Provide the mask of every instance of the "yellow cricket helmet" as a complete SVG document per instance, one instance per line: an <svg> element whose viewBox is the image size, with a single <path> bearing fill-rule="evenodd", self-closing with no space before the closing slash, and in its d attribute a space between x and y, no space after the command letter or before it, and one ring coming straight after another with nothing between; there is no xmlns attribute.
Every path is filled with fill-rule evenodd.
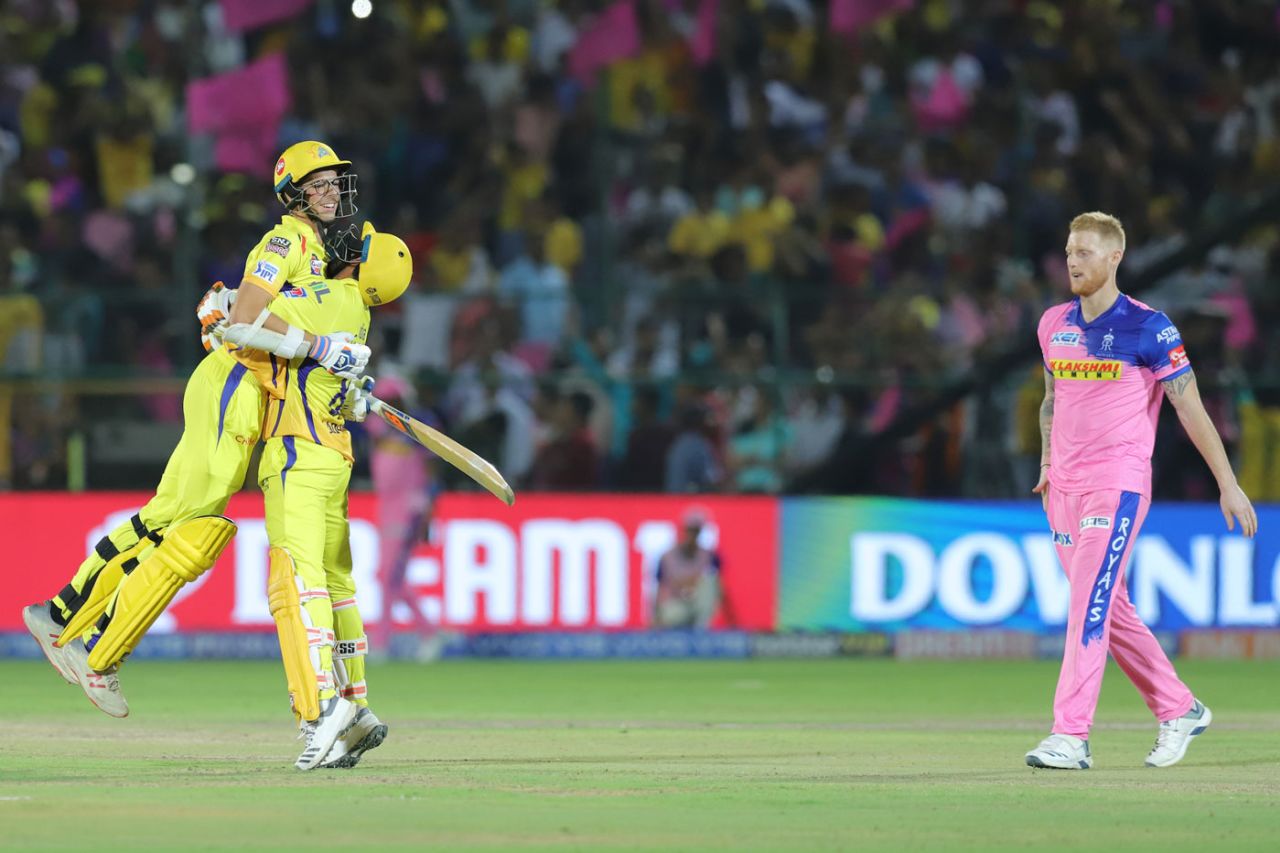
<svg viewBox="0 0 1280 853"><path fill-rule="evenodd" d="M302 188L308 176L317 171L329 169L334 170L339 176L337 218L349 217L355 213L356 175L350 171L351 162L338 157L331 146L317 141L303 141L290 146L279 157L273 170L273 187L278 199L289 210L307 207Z"/></svg>
<svg viewBox="0 0 1280 853"><path fill-rule="evenodd" d="M363 245L360 261L354 270L364 304L372 306L383 305L400 297L408 287L412 276L412 257L405 243L393 234L377 232L367 220L362 229Z"/></svg>

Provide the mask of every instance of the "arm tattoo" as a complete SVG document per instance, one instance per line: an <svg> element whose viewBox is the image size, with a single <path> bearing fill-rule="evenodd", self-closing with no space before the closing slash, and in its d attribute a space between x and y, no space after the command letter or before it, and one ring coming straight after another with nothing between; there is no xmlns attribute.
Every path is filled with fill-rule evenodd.
<svg viewBox="0 0 1280 853"><path fill-rule="evenodd" d="M1193 370L1188 370L1187 372L1162 383L1167 397L1168 396L1172 402L1175 397L1181 397L1189 386L1195 379Z"/></svg>
<svg viewBox="0 0 1280 853"><path fill-rule="evenodd" d="M1051 431L1054 409L1054 390L1052 386L1047 384L1044 398L1039 411L1039 420L1042 443L1042 460L1049 451Z"/></svg>

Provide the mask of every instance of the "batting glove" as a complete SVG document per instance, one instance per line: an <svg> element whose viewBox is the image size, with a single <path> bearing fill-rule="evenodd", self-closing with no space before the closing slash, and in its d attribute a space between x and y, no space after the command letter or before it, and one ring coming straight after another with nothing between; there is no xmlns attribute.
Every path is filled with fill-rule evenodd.
<svg viewBox="0 0 1280 853"><path fill-rule="evenodd" d="M372 394L376 381L371 377L365 376L353 382L341 410L343 416L347 421L364 422L370 410L369 398Z"/></svg>
<svg viewBox="0 0 1280 853"><path fill-rule="evenodd" d="M371 351L367 346L352 342L354 336L346 332L316 337L308 355L332 374L351 380L359 379L370 359Z"/></svg>
<svg viewBox="0 0 1280 853"><path fill-rule="evenodd" d="M223 282L218 281L206 292L198 304L196 311L201 330L201 342L207 352L220 345L222 334L228 326L230 313L238 291L225 286Z"/></svg>

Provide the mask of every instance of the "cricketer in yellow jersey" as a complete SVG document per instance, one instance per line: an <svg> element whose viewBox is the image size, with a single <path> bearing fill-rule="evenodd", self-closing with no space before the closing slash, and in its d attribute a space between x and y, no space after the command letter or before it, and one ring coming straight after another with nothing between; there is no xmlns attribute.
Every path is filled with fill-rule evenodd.
<svg viewBox="0 0 1280 853"><path fill-rule="evenodd" d="M24 621L51 662L69 682L80 684L94 704L112 716L125 716L129 710L119 688L116 668L180 588L210 568L235 531L234 525L221 515L231 495L241 487L253 446L257 442L267 397L278 396L287 354L311 353L327 369L358 377L369 355L367 348L334 337L311 334L277 319L261 318L238 339L238 346L209 353L193 373L184 393L184 433L167 465L155 495L140 512L105 536L81 565L68 585L48 602L24 608ZM309 142L289 147L277 163L272 183L289 212L258 244L246 259L244 281L270 301L277 291L301 284L321 291L328 252L322 238L326 224L354 207L354 174L325 144Z"/></svg>
<svg viewBox="0 0 1280 853"><path fill-rule="evenodd" d="M388 731L368 707L364 660L368 646L355 598L348 521L348 492L353 456L346 420L362 420L367 413L366 386L317 370L314 361L293 359L283 380L284 397L268 404L262 431L265 446L259 470L270 547L268 597L277 628L292 708L302 724L307 743L295 766L305 771L318 766L353 767L364 752L380 744ZM377 233L366 223L361 263L355 269L359 278L329 282L325 293L297 287L273 309L282 319L328 334L348 331L361 343L369 333L369 304L383 304L397 298L408 285L412 269L411 256L399 237Z"/></svg>

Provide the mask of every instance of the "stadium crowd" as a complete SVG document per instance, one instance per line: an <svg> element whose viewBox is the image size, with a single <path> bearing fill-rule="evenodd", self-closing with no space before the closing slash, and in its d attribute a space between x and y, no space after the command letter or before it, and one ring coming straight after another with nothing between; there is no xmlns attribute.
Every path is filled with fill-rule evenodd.
<svg viewBox="0 0 1280 853"><path fill-rule="evenodd" d="M1280 3L1266 2L960 0L519 0L377 1L365 20L332 1L10 0L0 12L0 368L5 377L182 376L201 354L191 307L212 280L238 282L245 253L278 210L267 177L277 152L298 139L325 139L356 164L362 215L403 237L416 255L413 294L374 317L378 373L408 378L406 405L431 409L452 434L496 462L518 489L770 492L815 489L909 495L1020 496L1032 485L1039 451L1040 366L1025 364L876 455L851 463L839 451L881 431L979 363L1032 338L1040 313L1067 293L1062 247L1069 218L1087 208L1116 213L1129 234L1124 278L1259 199L1280 177ZM1274 225L1246 230L1161 283L1150 298L1180 322L1206 398L1256 500L1280 500L1280 234ZM167 423L181 418L175 391L155 392L141 379L137 392L104 400L32 385L0 384L0 487L62 488L68 480L70 438L104 416ZM196 112L193 83L281 66L284 103L272 114L265 89L238 93L257 123L231 140L203 128L229 118L226 98ZM1214 484L1172 419L1157 462L1158 497L1211 498ZM242 30L248 5L267 20Z"/></svg>

